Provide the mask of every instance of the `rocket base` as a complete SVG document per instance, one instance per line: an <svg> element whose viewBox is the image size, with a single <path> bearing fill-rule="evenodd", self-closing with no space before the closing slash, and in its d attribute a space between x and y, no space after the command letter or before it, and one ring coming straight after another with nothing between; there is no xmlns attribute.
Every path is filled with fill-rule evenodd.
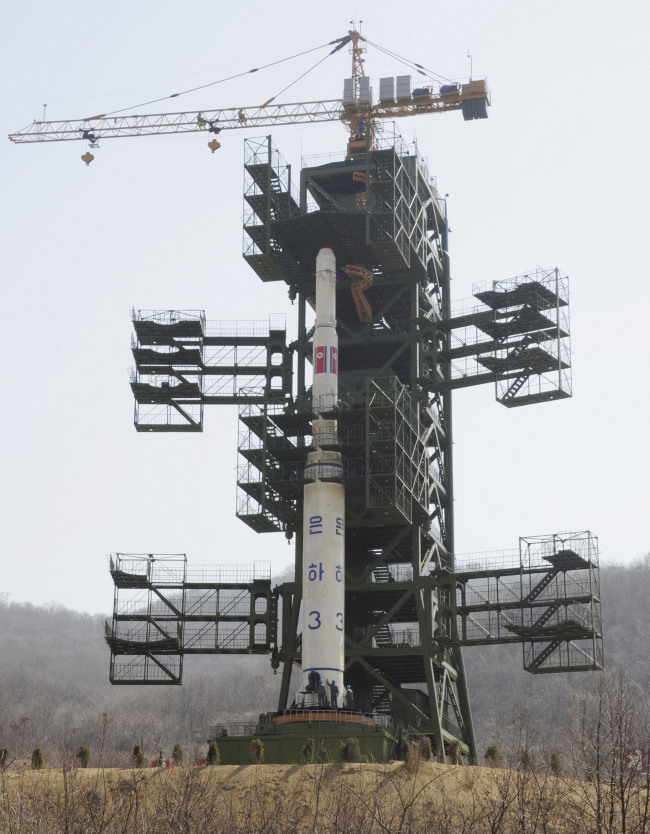
<svg viewBox="0 0 650 834"><path fill-rule="evenodd" d="M221 764L234 765L252 764L251 746L252 738L261 740L264 748L264 764L306 764L303 749L308 740L313 740L313 763L341 762L341 746L351 738L357 738L363 760L385 764L395 757L400 737L393 731L392 722L382 722L379 716L356 712L319 709L294 709L276 713L261 714L257 724L217 725L211 728L208 741L216 741L219 749Z"/></svg>

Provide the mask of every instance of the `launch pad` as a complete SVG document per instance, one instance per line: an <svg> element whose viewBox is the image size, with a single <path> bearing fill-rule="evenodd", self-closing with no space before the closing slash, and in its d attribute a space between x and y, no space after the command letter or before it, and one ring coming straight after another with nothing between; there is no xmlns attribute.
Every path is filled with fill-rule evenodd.
<svg viewBox="0 0 650 834"><path fill-rule="evenodd" d="M477 760L462 647L514 642L523 646L525 668L534 674L603 668L597 540L589 531L520 538L518 549L508 559L457 562L454 540L452 434L452 395L455 390L484 383L494 386L496 401L509 408L571 397L568 280L558 269L540 270L478 288L470 301L451 302L446 203L418 150L388 131L367 141L365 152L303 163L298 189L270 137L245 142L244 258L263 281L284 281L297 308L297 339L287 345L283 322L210 324L202 311L133 311L135 424L138 431L202 431L205 404L238 403L240 410L237 516L258 533L280 532L295 540L295 579L272 589L269 577L195 582L183 561L173 582L159 557L116 555L111 566L116 589L113 623L107 626L112 683L180 683L185 653L267 653L282 676L277 713L237 732L220 724L215 730L220 749L243 750L253 736L263 738L267 761L295 761L306 738L326 739L330 756L342 737L358 736L376 761L387 760L401 734L427 735L440 761L451 748ZM295 667L305 674L305 636L320 628L326 613L343 636L343 684L352 684L356 708L375 723L286 719L297 684L290 678ZM309 522L322 513L304 511L309 458L320 449L319 466L336 450L342 463L315 479L344 485L345 563L309 556ZM323 246L330 247L336 264L337 392L317 393L314 324L316 258ZM339 567L344 591L344 607L304 605L311 577ZM324 425L336 424L336 439L325 440Z"/></svg>
<svg viewBox="0 0 650 834"><path fill-rule="evenodd" d="M390 718L371 714L338 712L325 710L286 710L279 713L262 714L256 723L218 724L210 728L208 741L217 741L221 764L250 764L252 759L251 744L252 739L259 739L263 745L265 762L280 764L292 764L309 762L336 762L341 760L341 748L352 737L358 741L360 753L365 761L386 762L396 757L400 739Z"/></svg>

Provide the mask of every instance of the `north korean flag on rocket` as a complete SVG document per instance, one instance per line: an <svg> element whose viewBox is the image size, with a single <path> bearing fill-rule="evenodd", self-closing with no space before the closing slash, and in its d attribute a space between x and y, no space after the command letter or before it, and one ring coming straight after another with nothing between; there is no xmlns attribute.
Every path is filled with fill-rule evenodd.
<svg viewBox="0 0 650 834"><path fill-rule="evenodd" d="M336 347L330 346L318 346L316 349L316 364L315 373L330 373L337 374L337 355L338 351Z"/></svg>

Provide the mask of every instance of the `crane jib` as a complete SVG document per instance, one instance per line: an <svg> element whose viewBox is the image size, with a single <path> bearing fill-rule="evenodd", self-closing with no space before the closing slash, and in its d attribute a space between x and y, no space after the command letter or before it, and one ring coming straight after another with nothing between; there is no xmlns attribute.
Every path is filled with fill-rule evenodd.
<svg viewBox="0 0 650 834"><path fill-rule="evenodd" d="M490 97L485 79L475 79L466 84L459 85L450 92L433 93L429 92L409 98L375 104L361 103L344 103L340 100L259 105L250 107L217 110L109 117L101 115L79 120L37 121L8 137L15 143L30 143L54 141L97 140L117 137L197 132L218 133L224 130L266 127L276 125L334 121L389 119L461 109L465 119L486 118Z"/></svg>

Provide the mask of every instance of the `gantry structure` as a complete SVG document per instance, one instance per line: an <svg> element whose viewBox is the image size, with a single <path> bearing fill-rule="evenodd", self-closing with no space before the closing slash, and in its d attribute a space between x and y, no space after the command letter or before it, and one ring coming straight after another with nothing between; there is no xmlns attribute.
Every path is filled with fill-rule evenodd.
<svg viewBox="0 0 650 834"><path fill-rule="evenodd" d="M259 534L280 533L295 541L295 580L273 587L267 565L216 571L189 568L183 555L115 554L110 561L115 590L113 619L106 627L113 684L180 684L184 654L269 653L272 666L282 672L277 711L291 706L293 668L300 664L301 631L303 469L311 444L311 376L315 258L322 245L333 248L338 267L336 304L339 345L339 396L322 415L337 419L346 490L345 617L345 674L355 693L356 709L430 737L441 761L451 749L477 760L462 647L510 643L522 644L525 669L535 674L603 668L597 540L589 531L520 538L515 556L455 558L453 503L452 396L456 389L487 383L494 386L497 401L509 409L571 396L568 279L558 269L540 270L477 288L471 301L451 303L446 203L419 152L386 126L381 135L368 130L339 157L303 162L298 185L270 137L246 141L244 168L244 259L263 282L285 282L297 310L297 338L287 344L284 322L208 322L202 311L133 311L135 424L138 431L202 431L205 404L239 404L238 517Z"/></svg>
<svg viewBox="0 0 650 834"><path fill-rule="evenodd" d="M277 711L290 706L292 669L300 663L301 634L303 469L312 441L311 370L315 258L321 246L332 247L338 266L336 305L339 347L339 397L318 413L337 420L346 494L345 601L346 677L365 722L430 736L440 761L450 750L477 759L462 647L521 643L525 668L533 673L600 669L603 663L597 540L589 531L520 538L518 552L497 557L456 558L453 507L452 396L456 389L488 383L494 386L497 401L510 409L571 396L567 278L557 269L539 270L477 288L471 301L451 303L446 204L416 147L405 145L388 120L460 110L466 121L486 118L491 96L485 79L412 83L409 75L381 79L376 102L364 66L365 39L354 29L327 45L331 55L349 47L353 74L345 80L342 99L281 104L271 98L258 106L156 114L100 114L84 119L34 123L9 136L16 143L83 140L90 148L80 158L89 165L101 140L117 137L205 132L214 153L221 131L339 120L349 130L346 154L303 163L298 184L269 137L245 141L244 258L263 282L284 282L297 306L297 338L287 344L285 320L272 316L268 322L210 322L200 310L133 311L135 426L140 432L202 432L205 405L237 404L240 412L237 516L259 534L278 532L295 539L295 580L272 588L269 565L219 569L190 567L183 554L114 554L110 560L115 589L113 619L105 628L111 652L110 680L116 684L180 684L185 654L269 653L274 669L283 669ZM409 62L411 70L427 77L424 66Z"/></svg>

